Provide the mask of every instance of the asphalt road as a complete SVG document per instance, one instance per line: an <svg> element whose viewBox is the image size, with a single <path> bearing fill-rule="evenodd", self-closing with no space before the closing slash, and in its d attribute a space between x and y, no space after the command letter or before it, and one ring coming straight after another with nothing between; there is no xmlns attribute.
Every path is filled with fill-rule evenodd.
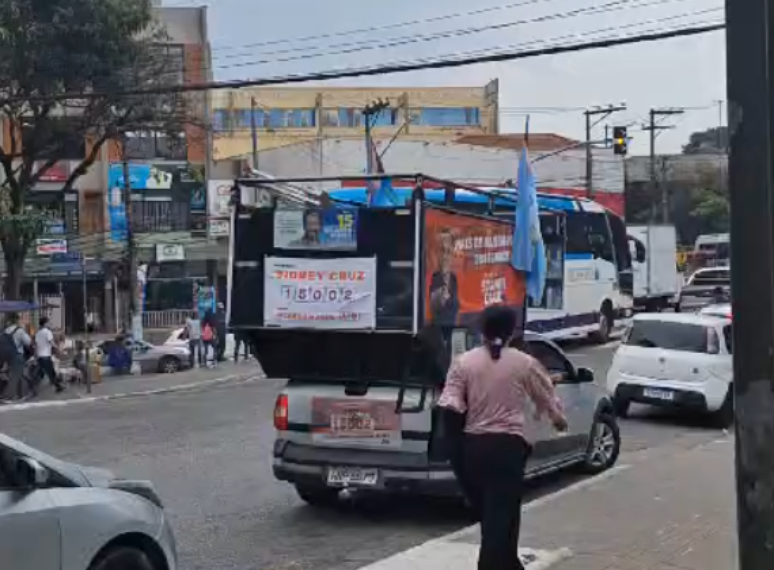
<svg viewBox="0 0 774 570"><path fill-rule="evenodd" d="M153 479L172 516L179 543L182 570L352 570L471 523L456 504L406 500L360 509L345 508L338 511L320 511L304 505L290 486L274 481L271 473L272 415L275 395L283 382L265 379L252 384L214 387L203 391L39 409L12 411L0 414L0 430L63 459L111 468L122 476ZM667 444L690 447L718 436L699 419L684 419L652 414L635 409L632 418L622 422L624 449L621 461L631 452ZM572 357L577 364L594 368L602 382L614 347L574 347ZM531 491L531 497L550 492L576 479L567 476L544 482Z"/></svg>

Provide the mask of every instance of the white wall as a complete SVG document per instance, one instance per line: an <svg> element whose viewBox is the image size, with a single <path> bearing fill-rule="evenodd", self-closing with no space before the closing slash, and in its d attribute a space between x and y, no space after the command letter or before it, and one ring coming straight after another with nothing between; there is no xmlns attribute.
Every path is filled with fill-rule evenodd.
<svg viewBox="0 0 774 570"><path fill-rule="evenodd" d="M387 173L406 174L422 173L431 176L463 182L485 184L499 184L517 178L519 151L496 149L451 143L431 143L397 140L390 146L383 159ZM279 177L340 176L363 174L365 165L365 145L363 141L340 139L326 139L261 151L259 155L259 169ZM539 186L546 188L585 189L585 149L576 149L537 161L534 166ZM621 194L624 190L624 167L622 159L613 155L612 150L594 149L594 191ZM319 189L337 187L338 183L327 183ZM383 141L379 143L382 148L388 143ZM532 153L533 160L540 155Z"/></svg>

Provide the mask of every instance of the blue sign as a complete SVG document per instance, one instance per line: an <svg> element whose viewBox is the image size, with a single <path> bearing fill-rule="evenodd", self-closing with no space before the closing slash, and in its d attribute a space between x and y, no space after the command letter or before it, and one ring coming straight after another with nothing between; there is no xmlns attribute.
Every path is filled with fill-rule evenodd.
<svg viewBox="0 0 774 570"><path fill-rule="evenodd" d="M144 163L131 163L128 165L130 186L132 190L168 190L172 188L173 173L150 164ZM122 163L111 163L109 167L108 182L110 187L116 187L125 188L124 169Z"/></svg>
<svg viewBox="0 0 774 570"><path fill-rule="evenodd" d="M328 208L330 209L286 210L276 210L274 217L274 246L283 249L340 249L353 250L357 248L358 209L354 208Z"/></svg>
<svg viewBox="0 0 774 570"><path fill-rule="evenodd" d="M80 263L81 259L81 253L76 251L67 251L69 252L54 253L51 257L51 263Z"/></svg>

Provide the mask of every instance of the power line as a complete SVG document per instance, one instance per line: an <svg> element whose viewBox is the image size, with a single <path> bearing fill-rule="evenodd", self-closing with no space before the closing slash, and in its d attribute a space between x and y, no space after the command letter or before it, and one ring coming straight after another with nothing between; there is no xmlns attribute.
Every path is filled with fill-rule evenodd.
<svg viewBox="0 0 774 570"><path fill-rule="evenodd" d="M610 37L588 42L571 43L534 49L507 51L476 56L463 53L442 58L399 62L374 66L279 76L260 79L204 82L197 84L162 86L144 89L126 90L118 95L126 97L156 94L185 93L302 83L317 81L402 73L414 71L452 68L477 64L500 62L623 46L704 34L725 29L725 23L720 22L674 28L670 30ZM51 96L23 99L8 99L7 102L38 101L59 101L114 98L116 94L100 92L82 93L69 92Z"/></svg>
<svg viewBox="0 0 774 570"><path fill-rule="evenodd" d="M592 15L596 15L623 10L634 10L687 1L689 0L614 0L606 4L591 6L570 11L557 12L533 18L478 27L456 29L425 36L406 36L389 39L380 43L375 43L371 40L354 44L350 48L333 51L320 51L291 57L270 59L257 59L230 64L211 65L212 70L232 69L305 60L338 55L344 55L380 49L388 49L397 47L501 30L528 24L540 23ZM556 37L554 39L566 38L575 40L602 32L636 28L652 23L673 21L723 11L722 6L708 9L690 11L659 18L610 27L599 30L593 30ZM168 71L154 70L153 77L187 75L194 71L202 71L199 67L190 69L184 65L182 69L176 68ZM534 40L526 43L510 44L510 48L522 48L528 45L542 45L547 40ZM135 65L139 68L144 63L139 60ZM471 53L483 53L482 49ZM483 48L488 52L493 48ZM351 44L337 44L343 46ZM308 49L321 49L316 47Z"/></svg>
<svg viewBox="0 0 774 570"><path fill-rule="evenodd" d="M434 32L426 34L414 34L392 38L376 43L372 39L318 46L295 47L256 54L263 57L308 52L314 50L340 48L344 49L331 52L325 51L291 57L260 61L255 63L280 63L330 55L335 55L413 44L503 30L527 24L535 24L572 18L582 15L593 15L627 9L644 8L667 4L687 2L692 0L614 0L607 3L548 14L520 20ZM239 54L216 55L213 60L233 59L256 55L253 51ZM241 64L232 64L228 66L239 67Z"/></svg>

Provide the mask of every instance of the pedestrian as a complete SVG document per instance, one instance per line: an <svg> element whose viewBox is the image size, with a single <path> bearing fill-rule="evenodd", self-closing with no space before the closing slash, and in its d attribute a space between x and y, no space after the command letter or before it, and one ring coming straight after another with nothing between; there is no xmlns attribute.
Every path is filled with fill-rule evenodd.
<svg viewBox="0 0 774 570"><path fill-rule="evenodd" d="M517 323L516 312L504 306L492 306L484 310L482 328L484 344L457 357L450 367L444 389L438 405L448 417L457 418L448 425L458 425L462 432L453 463L463 490L479 518L481 527L481 543L477 570L524 570L518 555L518 546L525 465L531 449L524 435L525 415L529 413L528 400L533 402L539 416L546 414L557 431L566 431L567 423L548 373L534 358L511 346Z"/></svg>
<svg viewBox="0 0 774 570"><path fill-rule="evenodd" d="M225 307L222 302L218 302L214 318L217 340L217 353L216 358L217 362L223 362L225 358L227 335L227 327Z"/></svg>
<svg viewBox="0 0 774 570"><path fill-rule="evenodd" d="M25 372L26 354L30 349L32 342L29 335L19 323L19 315L11 312L7 317L6 326L0 336L0 358L8 368L8 375L11 392L15 392L13 399L20 400L24 399L23 381Z"/></svg>
<svg viewBox="0 0 774 570"><path fill-rule="evenodd" d="M188 339L190 365L193 369L195 362L201 367L204 363L202 352L201 323L199 312L195 310L194 314L186 319L185 330Z"/></svg>
<svg viewBox="0 0 774 570"><path fill-rule="evenodd" d="M65 388L57 376L53 360L53 354L56 349L53 332L50 330L48 317L43 316L39 320L39 328L34 337L35 343L35 353L37 360L39 378L43 375L47 376L51 384L55 387L57 392L62 392Z"/></svg>
<svg viewBox="0 0 774 570"><path fill-rule="evenodd" d="M245 362L249 359L249 344L247 336L242 331L237 331L232 334L234 334L234 363L238 362L239 356L240 348L243 347L244 357Z"/></svg>
<svg viewBox="0 0 774 570"><path fill-rule="evenodd" d="M212 365L214 368L217 358L217 348L215 330L211 323L209 321L205 321L202 330L201 337L203 345L204 359L205 365L208 365L208 361L211 353L212 353Z"/></svg>

